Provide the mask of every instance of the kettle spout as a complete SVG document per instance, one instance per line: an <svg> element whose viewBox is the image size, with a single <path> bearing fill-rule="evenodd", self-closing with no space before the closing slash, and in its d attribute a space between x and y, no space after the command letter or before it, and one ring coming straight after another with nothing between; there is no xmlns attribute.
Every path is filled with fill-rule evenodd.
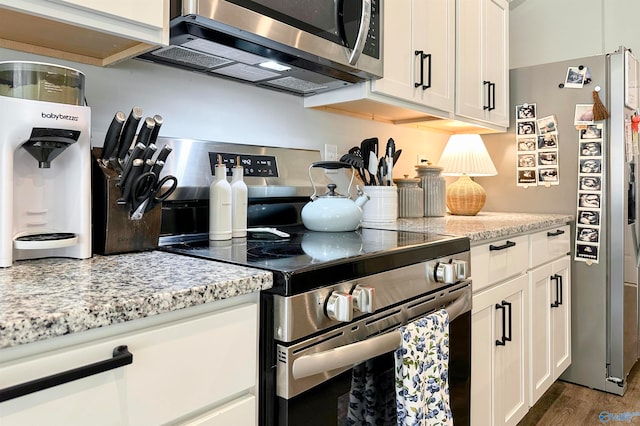
<svg viewBox="0 0 640 426"><path fill-rule="evenodd" d="M355 201L355 203L358 207L362 208L369 200L370 199L369 195L365 193L358 187L357 189L358 191L358 197Z"/></svg>

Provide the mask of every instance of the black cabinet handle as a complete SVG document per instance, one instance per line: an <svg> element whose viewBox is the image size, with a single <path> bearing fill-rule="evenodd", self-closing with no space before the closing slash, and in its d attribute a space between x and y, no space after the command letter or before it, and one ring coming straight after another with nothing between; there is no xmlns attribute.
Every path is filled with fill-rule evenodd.
<svg viewBox="0 0 640 426"><path fill-rule="evenodd" d="M490 87L489 88L491 96L491 101L490 105L489 110L490 111L495 109L496 102L495 100L496 84L494 83L490 83Z"/></svg>
<svg viewBox="0 0 640 426"><path fill-rule="evenodd" d="M420 81L418 82L414 82L414 87L417 88L421 86L424 88L424 59L428 56L421 50L418 50L414 51L415 56L420 56Z"/></svg>
<svg viewBox="0 0 640 426"><path fill-rule="evenodd" d="M556 230L555 232L549 231L547 232L547 236L550 237L557 236L561 235L565 233L565 231L561 230Z"/></svg>
<svg viewBox="0 0 640 426"><path fill-rule="evenodd" d="M507 241L506 243L500 246L492 245L489 246L489 250L492 251L497 251L506 249L512 247L516 246L516 243L511 241Z"/></svg>
<svg viewBox="0 0 640 426"><path fill-rule="evenodd" d="M431 87L432 66L432 55L430 54L424 54L423 59L427 58L428 59L428 63L427 76L428 76L427 81L427 85L423 85L421 89L425 90Z"/></svg>
<svg viewBox="0 0 640 426"><path fill-rule="evenodd" d="M501 305L508 306L509 308L509 319L508 324L509 324L508 328L509 332L508 336L509 337L505 336L505 340L508 341L512 341L512 304L509 302L503 300Z"/></svg>
<svg viewBox="0 0 640 426"><path fill-rule="evenodd" d="M551 308L558 307L563 304L563 296L562 289L563 285L562 280L562 275L556 274L555 274L550 278L555 281L556 285L556 298L555 302L551 304Z"/></svg>
<svg viewBox="0 0 640 426"><path fill-rule="evenodd" d="M133 356L125 345L114 348L112 358L51 375L9 387L0 389L0 402L6 401L73 381L133 363Z"/></svg>
<svg viewBox="0 0 640 426"><path fill-rule="evenodd" d="M485 105L483 105L483 110L489 110L491 105L490 104L490 98L491 86L491 82L487 80L484 80L482 85L487 87L487 104Z"/></svg>
<svg viewBox="0 0 640 426"><path fill-rule="evenodd" d="M497 339L495 343L497 347L498 346L505 346L507 341L506 334L506 308L504 304L496 304L495 307L497 309L501 309L502 311L502 335L501 339Z"/></svg>

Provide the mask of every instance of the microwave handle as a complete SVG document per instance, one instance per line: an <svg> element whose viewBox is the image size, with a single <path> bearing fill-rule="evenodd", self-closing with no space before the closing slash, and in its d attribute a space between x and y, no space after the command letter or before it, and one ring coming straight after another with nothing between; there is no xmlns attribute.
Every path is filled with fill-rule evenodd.
<svg viewBox="0 0 640 426"><path fill-rule="evenodd" d="M371 0L363 0L361 17L358 34L356 40L353 50L347 49L349 64L354 65L357 63L364 49L367 40L371 18L371 13L372 7Z"/></svg>
<svg viewBox="0 0 640 426"><path fill-rule="evenodd" d="M369 339L314 354L304 355L294 360L291 373L296 380L340 368L352 366L386 353L394 351L402 345L402 335L399 331L395 330ZM450 322L464 312L470 310L471 294L468 292L446 307Z"/></svg>

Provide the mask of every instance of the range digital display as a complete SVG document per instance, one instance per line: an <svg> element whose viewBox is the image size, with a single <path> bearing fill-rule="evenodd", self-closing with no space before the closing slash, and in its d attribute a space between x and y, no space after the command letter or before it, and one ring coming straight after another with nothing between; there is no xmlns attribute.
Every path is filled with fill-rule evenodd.
<svg viewBox="0 0 640 426"><path fill-rule="evenodd" d="M222 163L226 165L227 169L227 175L231 177L233 167L236 166L236 162L239 156L240 161L240 165L244 167L244 177L278 177L278 170L275 156L231 153L213 152L209 152L209 157L212 176L215 174L215 166L218 162L219 156L222 160Z"/></svg>

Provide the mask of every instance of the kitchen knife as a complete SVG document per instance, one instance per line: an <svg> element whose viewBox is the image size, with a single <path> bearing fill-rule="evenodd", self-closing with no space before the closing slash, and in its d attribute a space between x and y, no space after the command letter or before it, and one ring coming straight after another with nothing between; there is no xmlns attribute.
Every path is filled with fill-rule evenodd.
<svg viewBox="0 0 640 426"><path fill-rule="evenodd" d="M160 176L160 173L163 168L165 164L165 162L161 160L156 160L151 170L156 176Z"/></svg>
<svg viewBox="0 0 640 426"><path fill-rule="evenodd" d="M136 144L141 143L146 147L150 145L150 138L152 133L155 126L155 122L152 117L147 117L144 122L137 136L136 140Z"/></svg>
<svg viewBox="0 0 640 426"><path fill-rule="evenodd" d="M124 183L127 179L130 172L134 160L138 159L144 152L146 148L143 143L138 143L134 148L131 154L128 158L123 168L123 171L120 178L120 185L123 189Z"/></svg>
<svg viewBox="0 0 640 426"><path fill-rule="evenodd" d="M146 148L143 154L142 155L142 160L146 162L147 160L151 159L157 150L157 146L155 144L151 144L146 147Z"/></svg>
<svg viewBox="0 0 640 426"><path fill-rule="evenodd" d="M120 133L124 124L126 117L122 111L118 111L114 116L110 124L105 137L101 158L104 160L115 157L116 152L118 147L118 142L120 137Z"/></svg>
<svg viewBox="0 0 640 426"><path fill-rule="evenodd" d="M123 183L122 188L122 197L117 200L117 204L122 205L126 205L131 203L131 193L133 184L140 175L141 175L144 162L140 159L136 159L132 161L132 165L128 174Z"/></svg>
<svg viewBox="0 0 640 426"><path fill-rule="evenodd" d="M158 154L156 161L162 161L164 165L169 155L172 151L171 147L165 144Z"/></svg>
<svg viewBox="0 0 640 426"><path fill-rule="evenodd" d="M142 173L146 173L152 170L156 162L152 159L150 158L145 161L143 166Z"/></svg>
<svg viewBox="0 0 640 426"><path fill-rule="evenodd" d="M155 144L157 140L160 128L163 122L163 120L162 116L158 115L154 115L153 119L154 121L154 126L151 133L149 140L149 144L153 143Z"/></svg>
<svg viewBox="0 0 640 426"><path fill-rule="evenodd" d="M142 108L135 106L130 113L123 127L118 146L117 158L123 162L130 148L136 133L138 125L142 117Z"/></svg>

